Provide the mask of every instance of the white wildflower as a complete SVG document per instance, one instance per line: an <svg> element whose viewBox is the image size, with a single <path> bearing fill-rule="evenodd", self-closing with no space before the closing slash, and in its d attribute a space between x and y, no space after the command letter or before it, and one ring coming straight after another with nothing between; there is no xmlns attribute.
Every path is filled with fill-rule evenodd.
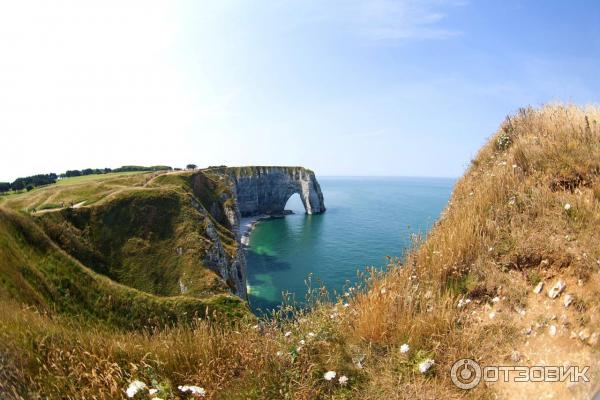
<svg viewBox="0 0 600 400"><path fill-rule="evenodd" d="M313 332L309 332L308 335L308 337L312 337L311 338L316 336L317 335Z"/></svg>
<svg viewBox="0 0 600 400"><path fill-rule="evenodd" d="M469 298L465 299L460 299L458 302L457 306L458 308L462 308L464 307L471 302L471 299L467 299Z"/></svg>
<svg viewBox="0 0 600 400"><path fill-rule="evenodd" d="M493 298L492 301L494 303L498 303L500 300L501 299L497 296Z"/></svg>
<svg viewBox="0 0 600 400"><path fill-rule="evenodd" d="M327 371L324 375L324 379L328 381L329 381L333 380L336 376L337 375L335 371Z"/></svg>
<svg viewBox="0 0 600 400"><path fill-rule="evenodd" d="M189 392L193 395L198 395L202 397L206 396L206 390L203 388L198 386L190 385L181 385L177 388L182 392Z"/></svg>
<svg viewBox="0 0 600 400"><path fill-rule="evenodd" d="M292 332L290 331L286 331L288 332L285 332L284 336L287 337L291 336Z"/></svg>
<svg viewBox="0 0 600 400"><path fill-rule="evenodd" d="M135 381L131 382L126 391L126 393L129 398L133 398L140 390L145 390L147 386L144 382L137 380L133 380Z"/></svg>
<svg viewBox="0 0 600 400"><path fill-rule="evenodd" d="M400 348L400 352L402 353L406 353L408 352L410 348L408 344L404 343L406 344L402 344Z"/></svg>
<svg viewBox="0 0 600 400"><path fill-rule="evenodd" d="M568 203L567 202L564 206L564 208L567 212L568 211L570 210L572 206Z"/></svg>
<svg viewBox="0 0 600 400"><path fill-rule="evenodd" d="M159 390L155 388L153 388L149 390L149 394L152 395L156 394L156 392L157 394Z"/></svg>
<svg viewBox="0 0 600 400"><path fill-rule="evenodd" d="M422 373L425 373L429 371L429 370L435 363L436 362L432 359L427 359L418 364L419 371Z"/></svg>
<svg viewBox="0 0 600 400"><path fill-rule="evenodd" d="M339 384L343 386L347 384L348 380L348 377L344 375L343 375L341 376L340 376L339 380Z"/></svg>
<svg viewBox="0 0 600 400"><path fill-rule="evenodd" d="M381 294L385 294L386 292L386 288L381 288L380 292Z"/></svg>
<svg viewBox="0 0 600 400"><path fill-rule="evenodd" d="M299 341L300 346L301 345L305 345L305 340L303 339Z"/></svg>
<svg viewBox="0 0 600 400"><path fill-rule="evenodd" d="M283 352L282 351L278 351L277 350L276 355L279 357L283 356Z"/></svg>
<svg viewBox="0 0 600 400"><path fill-rule="evenodd" d="M349 303L344 303L343 306L344 308L348 308L350 306Z"/></svg>

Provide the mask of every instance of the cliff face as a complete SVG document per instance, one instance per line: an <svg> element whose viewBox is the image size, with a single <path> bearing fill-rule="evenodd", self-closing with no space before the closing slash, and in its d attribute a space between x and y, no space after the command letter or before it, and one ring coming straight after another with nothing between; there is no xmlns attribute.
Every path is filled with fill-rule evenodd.
<svg viewBox="0 0 600 400"><path fill-rule="evenodd" d="M184 322L216 312L239 317L249 315L248 307L243 300L244 292L237 296L229 293L237 291L222 278L220 271L211 268L205 260L213 249L207 244L223 249L226 258L234 259L243 251L233 252L234 238L227 242L226 232L215 225L220 238L212 243L209 233L210 217L188 206L189 197L176 192L161 192L154 190L139 190L139 193L120 196L101 205L39 214L33 217L0 206L0 299L8 298L56 312L70 314L124 328L135 328L141 326L163 326L180 321Z"/></svg>
<svg viewBox="0 0 600 400"><path fill-rule="evenodd" d="M226 172L234 183L239 211L242 217L263 214L275 214L283 212L288 199L295 193L299 194L307 214L314 214L321 213L326 210L320 186L313 171L300 167L241 167L237 168L227 168Z"/></svg>
<svg viewBox="0 0 600 400"><path fill-rule="evenodd" d="M23 218L40 227L48 242L65 252L64 256L79 266L88 268L100 277L137 293L169 303L172 298L183 296L205 312L207 305L233 313L247 313L247 306L241 299L247 300L247 282L246 261L239 230L241 216L282 212L291 194L299 193L308 214L323 212L325 208L321 191L312 171L298 167L255 167L233 168L220 167L202 170L165 173L145 173L129 175L107 174L88 180L66 180L59 185L50 185L32 192L12 197L8 208L19 210L39 208L45 211L31 214ZM60 205L86 203L83 207L66 207ZM0 295L4 286L0 281Z"/></svg>
<svg viewBox="0 0 600 400"><path fill-rule="evenodd" d="M241 249L241 240L239 226L241 217L263 214L275 214L283 212L286 203L293 194L298 193L308 214L320 213L326 211L322 193L313 171L300 167L236 167L211 169L195 174L192 179L192 185L195 197L203 199L202 207L209 211L213 219L206 224L206 234L211 242L206 252L204 263L219 274L236 294L244 299L247 299L247 271L245 254ZM225 227L235 239L237 246L234 252L228 251L217 228L218 226Z"/></svg>
<svg viewBox="0 0 600 400"><path fill-rule="evenodd" d="M301 167L236 167L232 168L220 168L205 170L203 174L196 174L193 180L194 191L197 196L205 199L204 205L210 212L218 224L227 228L235 238L238 246L234 256L227 252L213 222L207 225L206 232L211 242L204 262L218 273L240 297L247 299L247 271L245 254L241 249L241 240L239 226L241 217L265 214L275 214L283 212L286 203L293 194L298 193L308 214L323 213L325 208L322 192L313 172ZM212 201L206 199L212 197Z"/></svg>
<svg viewBox="0 0 600 400"><path fill-rule="evenodd" d="M214 219L208 220L205 226L205 232L210 242L203 262L218 273L227 283L234 293L247 300L247 284L246 259L241 247L239 232L240 216L238 205L236 201L234 187L227 177L220 174L216 175L200 172L193 175L191 183L196 197L204 200L204 204L195 204L194 208L206 208ZM233 237L236 243L234 251L227 250L233 246L227 241L223 241L219 227L225 228L228 233L228 238Z"/></svg>
<svg viewBox="0 0 600 400"><path fill-rule="evenodd" d="M233 256L226 250L220 237L218 231L213 223L207 223L205 232L211 240L211 244L206 254L204 261L208 266L216 270L238 296L247 300L247 285L246 258L241 246L239 234L239 223L240 215L235 206L230 206L225 209L227 218L231 229L231 233L235 236L237 244L236 249Z"/></svg>

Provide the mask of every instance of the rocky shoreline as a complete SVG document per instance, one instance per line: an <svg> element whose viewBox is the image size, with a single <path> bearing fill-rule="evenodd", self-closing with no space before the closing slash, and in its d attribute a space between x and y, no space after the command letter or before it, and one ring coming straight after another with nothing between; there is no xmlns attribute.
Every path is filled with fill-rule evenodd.
<svg viewBox="0 0 600 400"><path fill-rule="evenodd" d="M281 213L271 214L262 214L254 216L241 218L239 226L239 235L241 244L245 247L249 246L250 234L255 228L258 223L262 221L270 219L283 218L287 215L294 214L294 212L290 210L285 210Z"/></svg>

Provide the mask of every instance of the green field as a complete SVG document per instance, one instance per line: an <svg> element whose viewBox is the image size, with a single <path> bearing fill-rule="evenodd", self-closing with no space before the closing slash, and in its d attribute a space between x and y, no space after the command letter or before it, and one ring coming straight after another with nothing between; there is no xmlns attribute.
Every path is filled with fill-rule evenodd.
<svg viewBox="0 0 600 400"><path fill-rule="evenodd" d="M87 205L91 205L122 192L142 189L155 177L166 172L123 172L121 173L113 173L65 178L58 180L56 184L39 187L27 192L14 193L0 197L0 205L19 210L43 209L45 204L63 204L67 206L83 202Z"/></svg>

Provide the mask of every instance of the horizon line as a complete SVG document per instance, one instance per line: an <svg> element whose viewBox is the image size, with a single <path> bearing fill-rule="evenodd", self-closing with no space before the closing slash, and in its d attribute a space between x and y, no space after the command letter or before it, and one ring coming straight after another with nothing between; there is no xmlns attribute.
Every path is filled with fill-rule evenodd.
<svg viewBox="0 0 600 400"><path fill-rule="evenodd" d="M319 178L421 178L444 179L457 179L461 176L443 176L421 175L342 175L334 174L336 175L328 174L314 174Z"/></svg>

